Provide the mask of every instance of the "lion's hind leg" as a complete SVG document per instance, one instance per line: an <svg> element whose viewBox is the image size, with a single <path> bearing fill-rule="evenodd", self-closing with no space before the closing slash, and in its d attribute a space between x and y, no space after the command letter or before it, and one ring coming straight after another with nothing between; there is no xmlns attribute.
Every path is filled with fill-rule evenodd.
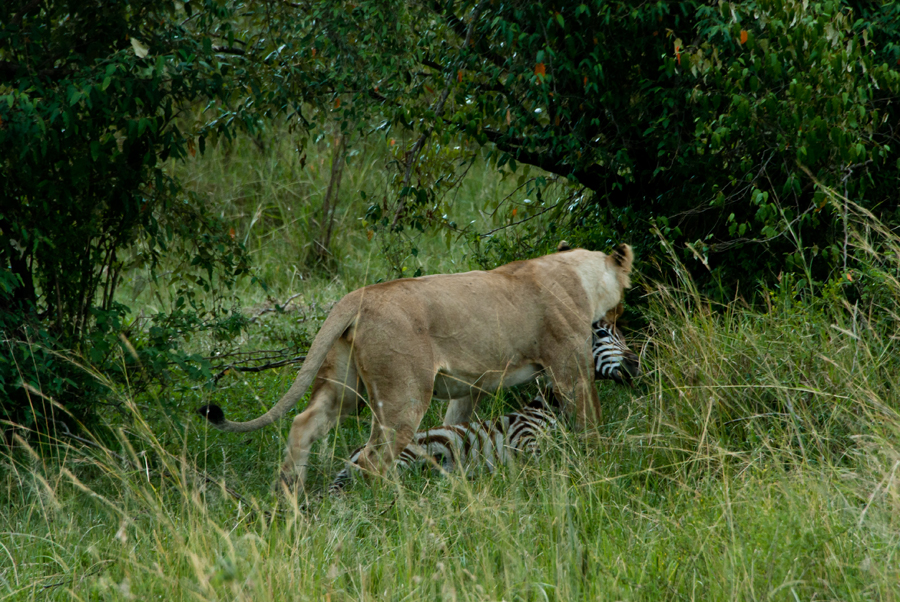
<svg viewBox="0 0 900 602"><path fill-rule="evenodd" d="M312 445L336 425L339 419L354 411L347 407L352 404L341 404L332 386L326 385L315 392L308 408L294 418L289 434L285 460L281 469L281 477L283 482L290 487L304 487L308 469L308 463Z"/></svg>
<svg viewBox="0 0 900 602"><path fill-rule="evenodd" d="M311 448L316 441L324 436L342 419L357 412L362 402L361 395L363 391L356 369L350 361L349 349L340 349L337 344L330 353L329 363L321 369L314 385L309 405L306 409L294 418L288 438L285 460L281 469L281 481L290 487L296 486L302 489L305 485Z"/></svg>
<svg viewBox="0 0 900 602"><path fill-rule="evenodd" d="M430 403L432 390L430 377L396 377L396 383L376 383L370 388L373 414L373 425L369 439L356 464L365 472L382 475L398 460L402 460Z"/></svg>

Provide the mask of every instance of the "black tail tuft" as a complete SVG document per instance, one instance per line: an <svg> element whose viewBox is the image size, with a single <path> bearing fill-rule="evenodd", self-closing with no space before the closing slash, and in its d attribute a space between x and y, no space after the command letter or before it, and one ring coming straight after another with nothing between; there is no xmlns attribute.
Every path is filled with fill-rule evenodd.
<svg viewBox="0 0 900 602"><path fill-rule="evenodd" d="M556 251L557 249L557 252L561 252L571 250L572 248L567 241L563 240L558 244Z"/></svg>
<svg viewBox="0 0 900 602"><path fill-rule="evenodd" d="M218 425L224 423L225 419L223 411L219 406L212 404L206 405L198 409L198 414L207 419L212 423Z"/></svg>

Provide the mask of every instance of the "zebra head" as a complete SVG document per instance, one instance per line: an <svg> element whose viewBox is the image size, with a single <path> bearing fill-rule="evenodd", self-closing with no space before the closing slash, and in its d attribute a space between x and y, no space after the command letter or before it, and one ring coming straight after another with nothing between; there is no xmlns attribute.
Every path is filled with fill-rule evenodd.
<svg viewBox="0 0 900 602"><path fill-rule="evenodd" d="M611 379L620 384L630 383L631 379L641 374L638 356L626 346L623 335L616 325L615 320L622 312L621 304L608 313L606 317L592 324L592 349L595 371L595 380Z"/></svg>
<svg viewBox="0 0 900 602"><path fill-rule="evenodd" d="M610 379L620 384L630 384L632 379L641 374L639 359L638 355L629 349L625 343L621 330L616 325L616 319L624 312L620 303L603 318L592 324L592 352L595 370L595 380ZM562 402L555 393L553 386L549 384L545 392L538 392L527 408L534 410L550 410L557 412L563 408Z"/></svg>

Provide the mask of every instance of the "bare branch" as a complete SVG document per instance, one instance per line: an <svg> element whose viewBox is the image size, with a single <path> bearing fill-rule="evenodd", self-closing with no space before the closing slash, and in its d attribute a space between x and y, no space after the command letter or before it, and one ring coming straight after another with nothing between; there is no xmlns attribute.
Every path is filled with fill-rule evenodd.
<svg viewBox="0 0 900 602"><path fill-rule="evenodd" d="M318 260L323 261L330 253L329 248L334 226L336 210L340 200L339 193L345 161L346 136L340 132L335 142L335 147L332 155L331 174L322 207L322 220L319 237L315 242L314 250Z"/></svg>
<svg viewBox="0 0 900 602"><path fill-rule="evenodd" d="M558 207L563 202L561 201L549 207L548 207L537 213L531 216L524 218L523 219L494 229L480 235L481 238L486 238L499 231L504 229L511 228L536 218Z"/></svg>
<svg viewBox="0 0 900 602"><path fill-rule="evenodd" d="M244 366L228 365L213 377L213 383L217 383L222 377L230 371L234 371L252 373L260 372L298 363L304 362L307 356L304 355L268 363L258 366Z"/></svg>
<svg viewBox="0 0 900 602"><path fill-rule="evenodd" d="M93 569L81 574L79 582L88 577L98 574L110 564L116 561L113 560L101 560L93 565L91 568ZM74 575L71 579L67 579L41 586L41 590L45 590L70 584L75 580Z"/></svg>
<svg viewBox="0 0 900 602"><path fill-rule="evenodd" d="M229 47L218 45L214 45L212 48L214 52L218 53L245 56L246 54L245 50L239 48L233 47Z"/></svg>
<svg viewBox="0 0 900 602"><path fill-rule="evenodd" d="M302 295L302 293L296 293L288 298L284 303L279 304L275 303L275 307L271 308L265 308L261 310L249 319L249 323L254 323L263 315L270 313L279 312L284 310L293 300Z"/></svg>
<svg viewBox="0 0 900 602"><path fill-rule="evenodd" d="M601 189L606 180L602 169L594 165L583 168L573 169L572 166L555 159L549 154L527 151L518 144L524 145L524 140L511 139L498 131L485 128L481 132L501 150L510 153L519 162L535 166L552 173L575 180L590 190L597 191Z"/></svg>
<svg viewBox="0 0 900 602"><path fill-rule="evenodd" d="M463 20L450 13L445 14L439 3L433 2L432 8L437 14L445 16L450 27L459 37L467 40L471 40L471 25L468 29ZM493 51L481 40L478 44L478 52L498 67L505 68L506 60L504 57Z"/></svg>

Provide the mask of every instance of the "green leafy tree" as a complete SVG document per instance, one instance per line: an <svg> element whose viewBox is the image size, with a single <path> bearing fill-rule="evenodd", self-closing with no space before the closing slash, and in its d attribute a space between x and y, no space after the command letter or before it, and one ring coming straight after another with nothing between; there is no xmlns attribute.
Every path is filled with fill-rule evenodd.
<svg viewBox="0 0 900 602"><path fill-rule="evenodd" d="M115 1L42 2L14 0L0 5L0 297L0 324L4 348L0 353L0 418L32 426L44 427L53 409L37 391L61 401L80 419L88 419L101 391L88 375L59 354L71 354L107 372L120 371L120 349L130 346L124 362L132 363L138 358L158 376L171 362L198 369L179 345L182 338L201 328L237 328L239 320L200 303L193 289L227 286L247 268L243 252L227 228L168 175L163 162L203 150L208 135L231 135L242 116L213 108L208 122L196 122L191 111L196 103L217 100L225 105L232 96L227 65L216 58L208 30L230 14L213 2L203 6L193 19L173 4L150 1ZM154 274L164 259L182 295L171 313L158 315L147 329L115 297L124 270L142 267Z"/></svg>
<svg viewBox="0 0 900 602"><path fill-rule="evenodd" d="M552 232L587 244L606 245L611 237L628 238L647 254L659 247L654 226L692 261L707 282L740 280L750 286L783 270L798 271L807 279L824 279L846 263L841 201L828 198L815 181L850 197L894 224L900 157L896 131L900 85L900 8L897 4L841 1L649 2L596 1L583 3L466 1L387 3L376 0L350 0L343 2L285 4L270 24L271 37L279 39L278 61L292 76L272 79L271 98L296 98L345 123L375 123L383 130L409 131L413 141L397 159L397 203L373 205L369 216L388 230L441 222L439 188L454 181L452 161L434 162L435 153L466 140L488 148L497 167L516 171L523 163L563 177L590 192L562 207L563 229Z"/></svg>

